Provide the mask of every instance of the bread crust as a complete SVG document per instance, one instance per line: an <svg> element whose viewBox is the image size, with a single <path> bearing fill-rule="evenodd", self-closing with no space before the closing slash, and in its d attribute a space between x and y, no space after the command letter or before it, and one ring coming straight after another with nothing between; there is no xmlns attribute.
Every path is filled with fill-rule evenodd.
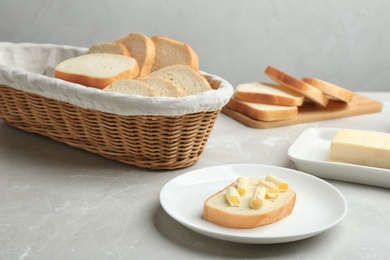
<svg viewBox="0 0 390 260"><path fill-rule="evenodd" d="M235 94L237 98L243 101L259 103L276 105L289 106L301 106L304 101L303 95L296 93L285 87L280 85L261 83L262 84L275 89L282 91L291 96L274 94L270 93L263 92L262 93L260 87L258 91L240 91L240 85L236 88Z"/></svg>
<svg viewBox="0 0 390 260"><path fill-rule="evenodd" d="M334 99L342 101L347 103L351 102L355 93L352 92L346 89L325 81L319 79L313 78L302 78L302 82L303 81L315 87L327 95Z"/></svg>
<svg viewBox="0 0 390 260"><path fill-rule="evenodd" d="M225 197L224 193L229 186L235 186L238 184L235 182L230 185L224 189L216 193L207 199L204 203L203 217L207 220L211 222L222 226L234 228L252 228L256 227L270 224L280 220L290 215L295 205L296 199L296 195L295 191L290 188L285 192L289 197L283 205L272 210L264 212L260 210L257 211L252 209L253 213L249 214L241 213L235 213L229 212L222 207L213 206L212 200L216 198L219 199L224 199ZM227 203L225 207L230 207Z"/></svg>
<svg viewBox="0 0 390 260"><path fill-rule="evenodd" d="M302 94L307 98L316 103L324 107L328 104L329 99L323 92L307 83L294 77L275 68L271 66L268 66L265 71L265 74L275 81L284 86L292 90Z"/></svg>
<svg viewBox="0 0 390 260"><path fill-rule="evenodd" d="M263 121L272 121L292 119L298 115L298 109L296 106L286 107L280 106L281 109L269 110L264 110L256 108L251 103L238 100L234 95L229 101L226 106L227 107L233 110L249 117L256 120Z"/></svg>

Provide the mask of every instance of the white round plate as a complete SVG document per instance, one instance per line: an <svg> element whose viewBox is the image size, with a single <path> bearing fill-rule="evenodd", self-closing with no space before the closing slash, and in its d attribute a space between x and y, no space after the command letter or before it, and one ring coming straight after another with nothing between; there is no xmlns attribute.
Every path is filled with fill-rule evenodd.
<svg viewBox="0 0 390 260"><path fill-rule="evenodd" d="M304 239L316 235L329 229L341 221L347 212L347 204L342 194L333 186L317 177L294 170L273 166L250 164L236 164L230 165L216 166L192 171L174 178L163 187L160 193L160 202L164 210L175 220L190 229L204 235L223 240L242 243L261 244L268 244L289 242ZM203 204L206 199L217 191L221 190L241 176L265 178L268 174L272 174L288 182L297 195L296 203L291 215L277 222L264 226L248 229L237 229L220 226L203 219Z"/></svg>

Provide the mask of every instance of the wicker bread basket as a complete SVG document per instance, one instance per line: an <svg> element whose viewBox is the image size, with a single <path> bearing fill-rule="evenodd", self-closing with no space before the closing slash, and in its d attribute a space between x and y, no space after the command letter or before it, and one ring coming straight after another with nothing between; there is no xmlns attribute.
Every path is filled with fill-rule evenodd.
<svg viewBox="0 0 390 260"><path fill-rule="evenodd" d="M30 44L20 44L2 43L0 47L0 118L11 125L26 131L43 135L74 147L80 148L105 157L138 167L153 169L174 169L186 167L193 164L201 157L210 134L221 109L228 101L233 92L232 86L224 80L214 75L203 73L213 87L210 93L202 93L199 98L194 96L178 101L166 97L151 101L146 97L138 97L133 99L118 93L109 93L66 82L50 77L50 72L59 61L85 52L85 49L65 46ZM38 54L42 64L32 66L31 61L37 61ZM20 56L24 57L24 62L18 62ZM34 53L35 57L28 57L29 53Z"/></svg>

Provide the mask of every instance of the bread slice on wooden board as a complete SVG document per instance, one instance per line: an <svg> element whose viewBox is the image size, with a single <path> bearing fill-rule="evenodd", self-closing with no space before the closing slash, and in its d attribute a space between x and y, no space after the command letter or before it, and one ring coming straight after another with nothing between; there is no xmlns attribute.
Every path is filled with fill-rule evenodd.
<svg viewBox="0 0 390 260"><path fill-rule="evenodd" d="M94 88L102 89L113 82L123 78L134 78L139 74L139 70L137 62L134 58L122 55L103 53L93 53L79 56L65 60L58 64L55 69L55 77L60 79Z"/></svg>
<svg viewBox="0 0 390 260"><path fill-rule="evenodd" d="M331 83L321 80L314 78L304 78L301 80L317 88L324 93L330 97L334 99L342 101L347 103L351 102L353 97L355 93L352 92L344 88L342 88Z"/></svg>
<svg viewBox="0 0 390 260"><path fill-rule="evenodd" d="M273 223L282 219L290 215L295 205L296 199L296 194L294 190L290 188L282 192L277 192L274 198L263 198L260 208L252 208L250 205L256 188L262 186L257 184L258 179L254 178L249 178L248 185L244 195L239 194L239 205L234 206L228 201L227 194L229 197L229 189L236 190L239 184L237 180L222 190L209 197L204 203L203 215L206 220L222 226L234 228L252 228Z"/></svg>
<svg viewBox="0 0 390 260"><path fill-rule="evenodd" d="M132 94L146 96L155 96L157 95L156 90L151 87L147 84L137 80L133 79L122 79L112 83L103 89L103 91L112 92L117 92L125 94Z"/></svg>
<svg viewBox="0 0 390 260"><path fill-rule="evenodd" d="M275 68L271 66L268 66L265 71L265 74L275 81L284 86L292 90L302 94L308 99L324 107L328 104L328 98L323 92L307 83L292 76Z"/></svg>
<svg viewBox="0 0 390 260"><path fill-rule="evenodd" d="M155 47L153 41L147 36L141 33L131 33L115 41L120 43L124 45L129 51L132 57L136 59L138 63L140 70L139 76L147 76L151 71L155 56Z"/></svg>
<svg viewBox="0 0 390 260"><path fill-rule="evenodd" d="M278 105L289 106L301 106L304 101L304 95L292 91L280 85L262 83L260 82L252 82L250 83L239 84L236 88L235 94L237 98L243 101L259 103Z"/></svg>
<svg viewBox="0 0 390 260"><path fill-rule="evenodd" d="M148 76L150 77L143 77L135 79L138 80L142 82L147 84L156 90L156 95L159 96L180 97L183 95L183 90L176 85L173 81L162 78L156 77L152 77Z"/></svg>
<svg viewBox="0 0 390 260"><path fill-rule="evenodd" d="M240 113L253 119L261 121L274 121L291 119L296 117L298 113L298 106L284 106L264 104L249 102L242 101L233 96L227 104L226 107L230 109Z"/></svg>
<svg viewBox="0 0 390 260"><path fill-rule="evenodd" d="M199 60L198 56L192 48L188 44L178 41L174 39L163 36L154 36L151 38L154 43L156 52L154 61L152 69L152 72L156 71L165 67L177 64L187 65L196 70L200 69L199 68Z"/></svg>
<svg viewBox="0 0 390 260"><path fill-rule="evenodd" d="M149 77L160 77L165 79L170 80L183 90L183 96L194 95L212 89L209 82L197 71L188 66L184 65L172 65L151 73Z"/></svg>
<svg viewBox="0 0 390 260"><path fill-rule="evenodd" d="M87 53L87 54L96 53L107 53L116 54L120 55L131 56L129 51L128 50L123 44L114 42L103 42L101 43L93 44L89 49Z"/></svg>

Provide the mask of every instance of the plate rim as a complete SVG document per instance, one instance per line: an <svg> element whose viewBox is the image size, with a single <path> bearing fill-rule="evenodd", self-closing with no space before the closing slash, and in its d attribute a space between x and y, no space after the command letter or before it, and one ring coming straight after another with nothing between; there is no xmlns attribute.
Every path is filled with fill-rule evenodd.
<svg viewBox="0 0 390 260"><path fill-rule="evenodd" d="M222 240L241 243L252 244L273 244L291 242L308 238L324 232L333 227L342 221L346 215L348 207L346 199L339 190L329 183L315 176L293 169L278 166L261 164L252 164L244 163L242 164L225 164L206 167L187 172L173 178L163 186L160 192L160 203L165 212L176 221L182 225L200 234ZM320 184L318 185L324 185L333 190L333 192L340 198L339 202L342 207L342 212L337 219L330 223L319 228L314 229L309 232L284 236L266 237L256 237L226 233L221 234L217 232L199 228L198 226L189 224L190 221L184 221L180 218L176 217L170 210L169 206L166 205L164 199L164 194L170 185L180 180L180 178L185 178L189 175L217 168L226 168L239 167L253 167L278 169L284 171L291 172L305 177L303 178L311 178ZM220 228L225 228L229 230L229 228L218 226ZM224 181L229 179L225 178ZM215 183L218 180L214 180Z"/></svg>

